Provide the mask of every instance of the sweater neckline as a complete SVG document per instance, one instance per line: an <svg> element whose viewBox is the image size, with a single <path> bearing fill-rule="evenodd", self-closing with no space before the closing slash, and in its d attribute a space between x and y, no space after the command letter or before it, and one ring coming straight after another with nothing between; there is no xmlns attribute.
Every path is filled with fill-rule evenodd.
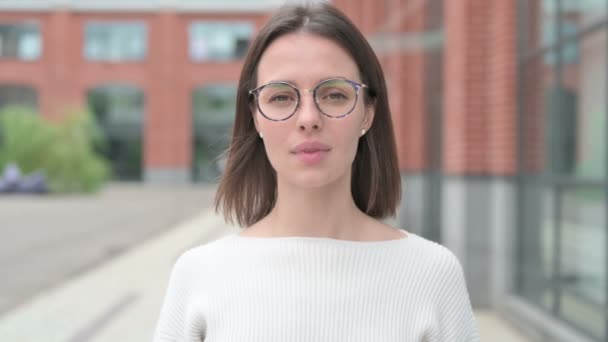
<svg viewBox="0 0 608 342"><path fill-rule="evenodd" d="M264 237L242 236L238 233L233 234L232 238L238 241L248 242L247 241L262 243L299 242L322 243L352 246L383 246L395 244L407 243L411 240L417 237L415 233L407 232L407 236L395 239L381 240L370 240L366 241L354 240L348 240L325 237L297 236L271 237Z"/></svg>

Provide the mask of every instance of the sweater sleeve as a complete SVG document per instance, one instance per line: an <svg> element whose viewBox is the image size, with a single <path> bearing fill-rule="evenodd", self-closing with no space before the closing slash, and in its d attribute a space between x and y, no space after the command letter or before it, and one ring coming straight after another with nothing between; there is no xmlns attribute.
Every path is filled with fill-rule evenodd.
<svg viewBox="0 0 608 342"><path fill-rule="evenodd" d="M178 258L173 267L155 331L153 342L201 341L200 336L189 336L188 330L192 330L188 323L191 317L188 317L188 309L187 305L189 302L193 278L192 269L189 265L189 251Z"/></svg>
<svg viewBox="0 0 608 342"><path fill-rule="evenodd" d="M480 339L477 326L470 299L462 266L456 256L450 250L444 249L448 252L441 269L441 274L439 275L437 305L437 324L432 341L439 342L478 342Z"/></svg>

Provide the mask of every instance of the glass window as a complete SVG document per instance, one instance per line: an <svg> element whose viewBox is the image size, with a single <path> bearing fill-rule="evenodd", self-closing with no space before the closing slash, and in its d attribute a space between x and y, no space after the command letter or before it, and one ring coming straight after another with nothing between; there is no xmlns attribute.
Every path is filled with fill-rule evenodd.
<svg viewBox="0 0 608 342"><path fill-rule="evenodd" d="M577 38L564 41L565 36L577 34L590 22L585 16L596 17L592 13L594 9L606 16L605 0L599 8L596 1L563 1L559 17L562 33L561 37L550 31L544 35L546 44L553 43L553 48L540 55L531 56L520 64L522 78L519 83L523 88L521 100L523 131L523 162L521 191L524 197L520 213L523 224L519 231L518 293L582 331L598 340L606 340L606 295L606 237L608 225L606 214L606 160L608 153L606 142L607 119L606 90L607 79L606 28L586 32ZM554 25L556 18L537 12L536 18L550 18ZM543 5L553 3L557 1L544 1Z"/></svg>
<svg viewBox="0 0 608 342"><path fill-rule="evenodd" d="M542 0L540 1L525 1L522 8L526 13L526 22L524 23L527 31L525 37L527 50L532 51L555 44L562 38L575 35L586 28L601 21L605 20L607 12L606 0ZM577 49L573 45L563 58L566 63L577 57L576 53Z"/></svg>
<svg viewBox="0 0 608 342"><path fill-rule="evenodd" d="M0 86L0 109L10 106L27 106L33 109L37 109L37 93L36 89L27 86L17 85L5 84Z"/></svg>
<svg viewBox="0 0 608 342"><path fill-rule="evenodd" d="M532 46L532 48L546 47L556 42L558 38L556 24L558 17L558 9L556 0L543 0L540 4L540 16L534 16L534 11L530 11L531 18L529 24L534 25L538 25L537 30L538 28L541 38L540 45L537 44ZM531 9L539 5L539 2L533 1L527 1L528 5ZM534 30L530 31L534 33Z"/></svg>
<svg viewBox="0 0 608 342"><path fill-rule="evenodd" d="M550 311L554 303L553 285L551 281L554 277L554 262L555 258L553 217L555 216L555 208L553 199L555 195L554 189L542 186L537 178L528 177L526 182L522 188L524 195L522 218L524 229L520 230L518 258L520 262L518 266L518 293L531 302Z"/></svg>
<svg viewBox="0 0 608 342"><path fill-rule="evenodd" d="M560 56L562 64L571 64L579 62L579 50L578 41L571 41L563 47ZM556 30L553 26L552 28L545 27L547 30L544 35L544 39L548 42L557 42ZM564 36L576 33L577 27L570 23L565 22L561 27L563 37ZM553 53L545 55L546 63L551 64L557 64L557 55Z"/></svg>
<svg viewBox="0 0 608 342"><path fill-rule="evenodd" d="M525 62L523 107L525 112L523 119L525 127L525 171L532 173L538 172L587 180L605 180L606 168L606 134L607 116L605 99L606 87L606 67L605 31L599 31L584 36L581 41L564 44L561 49L548 52L540 58L536 57ZM557 66L554 62L560 53L563 61L572 55L573 48L579 56L573 63L564 63L559 71L561 80L556 80Z"/></svg>
<svg viewBox="0 0 608 342"><path fill-rule="evenodd" d="M578 178L593 179L602 179L606 182L606 161L608 149L606 145L606 128L608 124L607 117L606 96L606 76L608 71L606 49L606 29L586 36L580 44L581 61L576 67L575 75L569 76L577 81L570 80L576 99L577 126L576 133L576 159L574 173Z"/></svg>
<svg viewBox="0 0 608 342"><path fill-rule="evenodd" d="M39 25L35 23L0 23L0 58L11 58L29 61L38 59L41 54L41 41Z"/></svg>
<svg viewBox="0 0 608 342"><path fill-rule="evenodd" d="M107 139L107 145L101 153L111 161L114 177L121 180L141 180L142 166L142 142L144 119L144 94L139 88L127 85L116 84L96 87L88 92L88 103Z"/></svg>
<svg viewBox="0 0 608 342"><path fill-rule="evenodd" d="M562 80L559 87L554 87L551 95L553 105L549 112L547 145L552 167L552 173L581 179L604 180L606 172L606 140L605 131L607 114L605 97L606 91L606 31L598 31L585 36L579 43L580 63L564 65L562 72ZM563 57L569 55L571 48L570 44L566 44L560 51Z"/></svg>
<svg viewBox="0 0 608 342"><path fill-rule="evenodd" d="M84 52L86 60L97 61L108 61L112 62L129 61L138 61L145 58L147 51L147 28L144 22L88 22L85 28L85 37Z"/></svg>
<svg viewBox="0 0 608 342"><path fill-rule="evenodd" d="M564 36L570 35L600 21L605 20L607 12L607 5L605 0L561 0L561 8L560 19L563 25L568 24L573 26L575 29L570 32L563 31Z"/></svg>
<svg viewBox="0 0 608 342"><path fill-rule="evenodd" d="M245 55L253 34L254 28L252 24L244 22L212 21L200 21L191 23L190 28L190 55L192 60L197 62L212 61L229 61L241 58Z"/></svg>
<svg viewBox="0 0 608 342"><path fill-rule="evenodd" d="M561 258L559 288L560 313L562 317L587 331L600 340L605 336L606 308L606 232L604 228L606 224L605 210L606 200L602 189L574 187L562 192L561 203Z"/></svg>

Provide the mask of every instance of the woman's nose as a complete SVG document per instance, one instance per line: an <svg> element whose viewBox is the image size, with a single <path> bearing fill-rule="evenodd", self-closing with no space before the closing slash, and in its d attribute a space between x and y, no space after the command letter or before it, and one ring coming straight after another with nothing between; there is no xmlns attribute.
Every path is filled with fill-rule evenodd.
<svg viewBox="0 0 608 342"><path fill-rule="evenodd" d="M296 114L297 119L297 123L299 130L304 132L309 131L318 131L322 128L323 114L319 110L317 106L313 97L309 94L305 94L301 99L300 105Z"/></svg>

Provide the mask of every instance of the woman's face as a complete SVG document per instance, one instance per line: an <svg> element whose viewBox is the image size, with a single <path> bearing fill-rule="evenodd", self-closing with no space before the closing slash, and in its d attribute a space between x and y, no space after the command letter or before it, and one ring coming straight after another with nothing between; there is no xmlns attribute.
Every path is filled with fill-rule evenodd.
<svg viewBox="0 0 608 342"><path fill-rule="evenodd" d="M364 101L365 89L360 89L352 112L344 117L338 118L329 117L321 113L312 96L312 89L325 80L336 78L342 78L362 84L357 66L348 53L333 41L314 34L299 32L284 35L275 40L264 52L258 65L257 78L257 87L279 81L288 82L300 90L300 102L294 115L283 121L272 121L265 118L257 107L253 113L256 129L263 134L263 141L268 158L277 174L278 182L285 182L298 187L312 188L326 186L350 177L351 166L357 151L358 140L362 137L362 130L367 131L371 125L374 114L372 106L366 106ZM326 82L317 92L317 100L325 103L326 113L335 109L335 115L347 104L349 94L344 93L344 83ZM263 109L274 108L280 113L282 108L289 112L288 108L294 105L296 100L291 89L280 85L274 85L272 92L259 93L257 97ZM302 90L310 88L311 92Z"/></svg>

